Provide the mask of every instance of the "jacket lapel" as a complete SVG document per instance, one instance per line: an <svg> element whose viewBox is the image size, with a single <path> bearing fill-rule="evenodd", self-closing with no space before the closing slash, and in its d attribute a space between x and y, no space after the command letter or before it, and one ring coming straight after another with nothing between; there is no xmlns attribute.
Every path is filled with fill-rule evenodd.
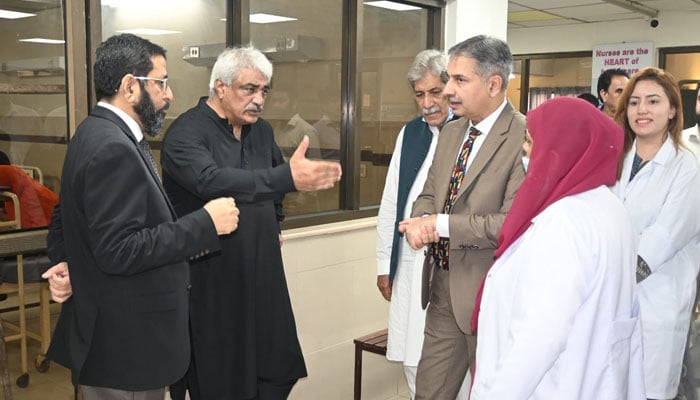
<svg viewBox="0 0 700 400"><path fill-rule="evenodd" d="M507 138L506 136L514 116L514 110L509 102L499 116L482 144L465 175L461 184L457 198L461 197L466 191L471 190L472 185Z"/></svg>
<svg viewBox="0 0 700 400"><path fill-rule="evenodd" d="M163 196L168 206L170 212L174 220L177 219L177 215L166 193L160 180L153 169L149 161L144 154L128 126L117 114L106 108L98 106L93 109L92 115L97 117L106 119L112 122L119 127L122 132L132 143L135 147L138 154L150 173L151 178L154 182Z"/></svg>

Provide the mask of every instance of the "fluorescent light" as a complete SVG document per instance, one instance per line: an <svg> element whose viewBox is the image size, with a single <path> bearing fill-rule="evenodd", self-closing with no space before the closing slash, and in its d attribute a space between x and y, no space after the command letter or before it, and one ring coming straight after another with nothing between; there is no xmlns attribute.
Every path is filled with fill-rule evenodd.
<svg viewBox="0 0 700 400"><path fill-rule="evenodd" d="M129 33L137 35L165 35L182 33L181 31L165 30L161 29L141 28L136 28L132 29L119 30L116 32L123 33Z"/></svg>
<svg viewBox="0 0 700 400"><path fill-rule="evenodd" d="M287 17L261 13L250 14L249 21L252 23L257 23L261 24L270 23L282 22L293 21L297 20L297 18Z"/></svg>
<svg viewBox="0 0 700 400"><path fill-rule="evenodd" d="M7 19L17 19L31 17L36 16L36 14L20 12L1 9L0 10L0 18Z"/></svg>
<svg viewBox="0 0 700 400"><path fill-rule="evenodd" d="M394 2L390 1L370 1L363 4L368 5L398 11L420 10L422 8Z"/></svg>
<svg viewBox="0 0 700 400"><path fill-rule="evenodd" d="M45 38L29 38L25 39L19 39L20 42L36 43L47 44L64 44L65 42L64 40L60 40Z"/></svg>

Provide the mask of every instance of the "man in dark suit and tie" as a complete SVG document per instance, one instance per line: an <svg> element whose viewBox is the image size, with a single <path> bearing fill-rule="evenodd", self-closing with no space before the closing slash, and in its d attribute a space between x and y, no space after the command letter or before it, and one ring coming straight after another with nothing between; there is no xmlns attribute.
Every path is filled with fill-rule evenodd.
<svg viewBox="0 0 700 400"><path fill-rule="evenodd" d="M512 65L512 56L508 45L502 40L482 35L470 38L449 49L448 81L443 92L455 114L462 118L447 125L440 134L435 155L423 190L413 205L412 218L401 222L400 229L415 250L427 245L428 254L423 266L422 307L428 306L423 350L417 372L416 399L454 400L468 369L472 367L475 355L476 333L472 331L470 323L475 297L484 274L492 262L500 228L524 175L521 150L526 128L524 116L516 111L505 96Z"/></svg>
<svg viewBox="0 0 700 400"><path fill-rule="evenodd" d="M189 270L186 259L220 250L218 235L228 234L237 228L238 210L232 198L219 198L178 219L165 193L149 147L143 137L144 133L155 136L162 125L173 93L167 84L165 49L134 35L125 34L111 37L97 48L94 70L94 85L99 104L79 126L68 147L63 168L59 207L55 209L47 241L51 260L57 264L44 275L52 281L66 280L69 267L72 294L63 305L48 354L49 358L71 369L73 383L81 385L84 399L116 400L121 399L163 400L166 386L183 376L189 364L188 305Z"/></svg>

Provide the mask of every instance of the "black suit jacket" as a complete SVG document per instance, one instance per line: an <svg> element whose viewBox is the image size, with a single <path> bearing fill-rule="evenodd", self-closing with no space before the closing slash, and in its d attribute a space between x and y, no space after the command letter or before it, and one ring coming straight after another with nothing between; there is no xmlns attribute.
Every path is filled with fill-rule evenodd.
<svg viewBox="0 0 700 400"><path fill-rule="evenodd" d="M184 375L190 360L188 325L188 257L219 250L219 242L213 222L205 210L201 209L177 219L162 186L126 124L113 111L97 106L88 118L82 122L69 144L63 168L59 207L55 209L47 242L52 262L67 261L74 295L63 306L48 356L72 370L73 383L137 391L163 387L176 381Z"/></svg>

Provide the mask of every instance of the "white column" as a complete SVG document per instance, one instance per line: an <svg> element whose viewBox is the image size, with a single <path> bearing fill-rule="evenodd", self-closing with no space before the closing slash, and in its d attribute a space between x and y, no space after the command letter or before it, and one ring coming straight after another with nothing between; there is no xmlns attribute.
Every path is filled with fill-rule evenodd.
<svg viewBox="0 0 700 400"><path fill-rule="evenodd" d="M483 34L497 37L503 40L507 40L507 24L508 0L447 0L445 19L445 50L447 50L455 44L475 35Z"/></svg>

